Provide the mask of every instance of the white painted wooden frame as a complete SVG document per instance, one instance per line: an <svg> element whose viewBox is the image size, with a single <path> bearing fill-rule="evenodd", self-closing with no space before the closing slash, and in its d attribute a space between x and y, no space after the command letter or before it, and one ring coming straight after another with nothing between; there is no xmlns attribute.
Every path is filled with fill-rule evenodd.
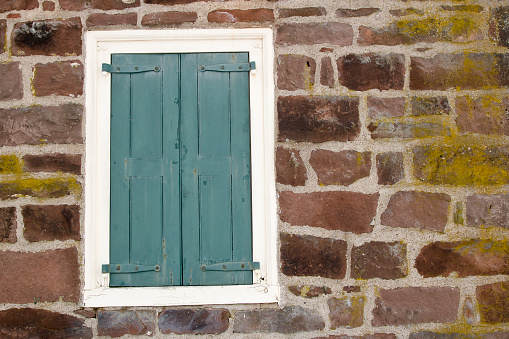
<svg viewBox="0 0 509 339"><path fill-rule="evenodd" d="M279 301L279 289L277 279L277 226L275 180L274 175L274 95L272 30L265 28L249 29L167 30L94 31L86 33L86 155L85 208L85 267L83 304L88 307L123 306L156 306L255 303L273 303ZM253 271L253 285L219 286L136 287L123 288L109 288L109 274L101 273L101 264L109 264L109 214L110 184L109 180L110 134L110 102L111 78L109 73L102 74L101 63L111 63L111 53L197 53L201 52L249 52L249 59L256 62L256 71L251 71L250 82L251 161L252 181L253 260L261 263L261 269Z"/></svg>

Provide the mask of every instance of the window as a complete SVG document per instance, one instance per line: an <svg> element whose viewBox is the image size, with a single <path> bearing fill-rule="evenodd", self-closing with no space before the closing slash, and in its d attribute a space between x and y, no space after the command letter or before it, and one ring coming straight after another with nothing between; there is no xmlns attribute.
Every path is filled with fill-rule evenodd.
<svg viewBox="0 0 509 339"><path fill-rule="evenodd" d="M211 30L87 32L87 36L86 199L85 224L85 306L141 306L276 302L278 297L276 247L276 212L273 151L274 133L272 31L268 29L222 30Z"/></svg>

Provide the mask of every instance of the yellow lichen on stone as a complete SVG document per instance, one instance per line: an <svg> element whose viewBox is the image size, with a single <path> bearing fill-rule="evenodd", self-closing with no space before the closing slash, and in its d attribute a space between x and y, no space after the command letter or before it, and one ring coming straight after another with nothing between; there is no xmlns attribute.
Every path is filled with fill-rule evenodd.
<svg viewBox="0 0 509 339"><path fill-rule="evenodd" d="M478 23L468 17L458 16L453 16L449 17L431 17L420 20L408 19L399 20L388 26L397 28L397 33L405 37L410 40L427 40L432 37L439 40L442 40L458 42L466 42L474 40L482 39L483 36Z"/></svg>
<svg viewBox="0 0 509 339"><path fill-rule="evenodd" d="M14 174L21 173L23 170L23 166L22 162L17 156L13 155L1 155L0 158L0 174Z"/></svg>
<svg viewBox="0 0 509 339"><path fill-rule="evenodd" d="M21 177L0 182L0 199L13 199L26 196L46 198L56 198L71 194L78 196L81 194L81 186L74 177L52 178L45 178L45 179Z"/></svg>

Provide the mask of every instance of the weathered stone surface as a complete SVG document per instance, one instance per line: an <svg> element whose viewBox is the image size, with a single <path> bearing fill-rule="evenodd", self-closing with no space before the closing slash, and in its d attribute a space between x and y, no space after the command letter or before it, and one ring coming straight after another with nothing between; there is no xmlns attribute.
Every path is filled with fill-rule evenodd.
<svg viewBox="0 0 509 339"><path fill-rule="evenodd" d="M359 17L368 16L370 15L382 11L378 8L361 8L357 9L340 9L336 10L336 17L342 17L340 18L347 17Z"/></svg>
<svg viewBox="0 0 509 339"><path fill-rule="evenodd" d="M489 227L500 227L509 229L509 195L505 194L487 195L476 194L467 197L466 212L467 226L488 228Z"/></svg>
<svg viewBox="0 0 509 339"><path fill-rule="evenodd" d="M102 336L119 337L126 334L152 336L155 331L155 312L146 310L127 311L109 311L99 310L97 314L97 325L98 335Z"/></svg>
<svg viewBox="0 0 509 339"><path fill-rule="evenodd" d="M316 63L314 59L303 55L293 55L287 54L278 56L277 64L278 88L284 90L290 90L305 89L310 90L315 83L315 79Z"/></svg>
<svg viewBox="0 0 509 339"><path fill-rule="evenodd" d="M478 5L451 5L453 6L447 5L440 5L441 9L445 11L453 11L466 12L470 12L479 13L483 11L483 7Z"/></svg>
<svg viewBox="0 0 509 339"><path fill-rule="evenodd" d="M432 97L428 98L424 97L412 97L411 105L412 109L412 116L418 116L427 115L425 116L434 115L449 115L451 111L447 97Z"/></svg>
<svg viewBox="0 0 509 339"><path fill-rule="evenodd" d="M18 174L22 172L23 168L22 169L22 164L19 158L15 155L0 155L0 175L3 174Z"/></svg>
<svg viewBox="0 0 509 339"><path fill-rule="evenodd" d="M388 226L395 227L424 229L434 231L443 232L447 222L448 210L451 199L449 195L440 193L431 193L415 191L401 191L396 193L391 197L387 207L381 216L381 223Z"/></svg>
<svg viewBox="0 0 509 339"><path fill-rule="evenodd" d="M351 26L346 24L333 22L329 22L327 23L309 23L305 24L301 23L297 24L283 24L278 27L277 26L276 43L281 44L302 44L306 45L317 44L331 44L341 46L348 46L353 44L353 30Z"/></svg>
<svg viewBox="0 0 509 339"><path fill-rule="evenodd" d="M81 174L81 155L77 154L68 154L52 153L54 154L32 155L25 155L23 158L24 165L22 170L29 172L62 172L76 174Z"/></svg>
<svg viewBox="0 0 509 339"><path fill-rule="evenodd" d="M329 191L327 192L297 193L289 192L281 192L279 197L280 215L281 220L290 224L315 227L321 227L330 230L340 230L346 232L351 232L357 234L368 233L372 231L373 227L371 223L375 215L379 194L365 194L353 192L341 191Z"/></svg>
<svg viewBox="0 0 509 339"><path fill-rule="evenodd" d="M365 91L371 89L388 90L392 89L399 90L403 89L405 68L404 61L404 56L400 54L381 54L369 53L367 54L350 54L344 57L340 57L337 62L340 84L352 90L361 91Z"/></svg>
<svg viewBox="0 0 509 339"><path fill-rule="evenodd" d="M39 3L38 0L5 0L0 2L0 13L15 10L31 10L39 7Z"/></svg>
<svg viewBox="0 0 509 339"><path fill-rule="evenodd" d="M439 333L428 331L422 331L418 332L410 333L409 339L505 339L509 337L509 332L480 333L472 334L469 330L469 333L460 333L456 332L448 333Z"/></svg>
<svg viewBox="0 0 509 339"><path fill-rule="evenodd" d="M276 151L276 181L282 184L296 186L304 186L307 179L307 172L303 162L298 151L294 149L289 149L282 147L278 147Z"/></svg>
<svg viewBox="0 0 509 339"><path fill-rule="evenodd" d="M287 96L285 97L279 97L277 105L279 125L279 141L284 141L288 139L296 141L320 142L331 141L350 141L355 139L360 132L359 111L358 106L360 100L356 97L317 97L295 96Z"/></svg>
<svg viewBox="0 0 509 339"><path fill-rule="evenodd" d="M86 25L89 27L101 26L120 25L137 25L137 13L115 14L93 13L86 19Z"/></svg>
<svg viewBox="0 0 509 339"><path fill-rule="evenodd" d="M344 286L343 289L346 293L356 293L361 292L361 287L359 286Z"/></svg>
<svg viewBox="0 0 509 339"><path fill-rule="evenodd" d="M35 145L48 143L52 144L65 143L82 143L82 133L81 135L83 106L75 104L63 104L58 106L37 106L23 107L0 109L0 146L12 146L24 144L30 144Z"/></svg>
<svg viewBox="0 0 509 339"><path fill-rule="evenodd" d="M490 38L494 41L500 46L507 47L509 48L509 6L505 6L492 9L490 19L490 25L489 30Z"/></svg>
<svg viewBox="0 0 509 339"><path fill-rule="evenodd" d="M324 321L317 311L294 306L295 307L286 307L282 309L270 309L260 310L240 311L236 312L234 319L234 333L248 333L259 332L266 333L270 332L287 333L294 333L306 331L314 331L324 329L325 325Z"/></svg>
<svg viewBox="0 0 509 339"><path fill-rule="evenodd" d="M207 17L208 21L214 23L224 23L247 22L255 22L270 21L274 20L274 14L272 9L260 8L255 9L249 9L245 10L235 9L221 9L210 12Z"/></svg>
<svg viewBox="0 0 509 339"><path fill-rule="evenodd" d="M142 25L147 26L158 26L173 25L177 25L188 22L195 22L197 19L197 12L178 12L163 12L148 14L143 16L142 21Z"/></svg>
<svg viewBox="0 0 509 339"><path fill-rule="evenodd" d="M423 247L415 262L415 267L419 273L424 277L450 276L454 272L460 277L480 275L488 275L509 274L509 242L505 241L499 241L474 239L469 241L447 242L434 242Z"/></svg>
<svg viewBox="0 0 509 339"><path fill-rule="evenodd" d="M399 242L395 242L389 243L373 241L357 247L352 247L351 262L351 277L358 279L370 279L374 278L389 279L397 279L405 277L408 273L406 253L406 244Z"/></svg>
<svg viewBox="0 0 509 339"><path fill-rule="evenodd" d="M41 309L23 308L14 308L0 311L0 337L5 338L15 338L19 339L38 338L77 338L88 339L93 337L93 333L91 328L86 327L83 320L73 316L62 314Z"/></svg>
<svg viewBox="0 0 509 339"><path fill-rule="evenodd" d="M298 16L303 17L318 16L322 16L326 15L326 11L325 8L321 7L307 7L303 8L281 8L278 10L279 16L279 18L286 18Z"/></svg>
<svg viewBox="0 0 509 339"><path fill-rule="evenodd" d="M421 146L413 148L414 158L414 176L422 181L432 184L444 184L462 186L491 185L501 185L509 183L509 150L507 147L473 146L451 145L453 146L431 145L433 146Z"/></svg>
<svg viewBox="0 0 509 339"><path fill-rule="evenodd" d="M327 337L316 337L313 339L396 339L396 335L394 334L376 333L374 334L370 334L358 336L344 335L330 335Z"/></svg>
<svg viewBox="0 0 509 339"><path fill-rule="evenodd" d="M340 299L331 297L327 302L329 309L329 316L331 323L331 329L333 330L339 327L355 328L356 327L362 326L363 322L364 308L364 298L359 296L348 296Z"/></svg>
<svg viewBox="0 0 509 339"><path fill-rule="evenodd" d="M462 53L464 54L439 54L432 58L411 57L410 83L410 89L415 90L479 89L484 89L509 86L509 54Z"/></svg>
<svg viewBox="0 0 509 339"><path fill-rule="evenodd" d="M476 291L477 301L479 305L481 321L483 323L495 324L500 323L509 322L509 281L504 281L477 287Z"/></svg>
<svg viewBox="0 0 509 339"><path fill-rule="evenodd" d="M55 3L50 1L45 1L42 3L42 7L44 11L54 11L55 9Z"/></svg>
<svg viewBox="0 0 509 339"><path fill-rule="evenodd" d="M2 81L0 81L0 100L6 100L21 99L23 98L23 94L22 73L19 62L0 63L0 74L2 74Z"/></svg>
<svg viewBox="0 0 509 339"><path fill-rule="evenodd" d="M484 37L480 27L475 21L466 17L455 16L447 18L442 17L438 18L431 17L419 20L414 19L410 20L405 19L394 22L387 26L379 29L360 26L358 43L361 45L386 45L393 46L403 44L412 44L416 43L445 41L449 42L464 43L483 39Z"/></svg>
<svg viewBox="0 0 509 339"><path fill-rule="evenodd" d="M347 186L362 178L368 177L371 169L371 152L359 152L352 150L347 150L339 152L335 152L327 150L313 150L309 161L316 173L318 178L318 183L321 185L343 185Z"/></svg>
<svg viewBox="0 0 509 339"><path fill-rule="evenodd" d="M470 325L471 325L475 322L476 318L476 307L475 307L471 297L466 297L465 300L463 307L463 319Z"/></svg>
<svg viewBox="0 0 509 339"><path fill-rule="evenodd" d="M34 76L32 82L34 96L64 95L65 96L75 96L83 94L84 74L84 68L80 61L63 61L46 64L39 63L35 65L34 72Z"/></svg>
<svg viewBox="0 0 509 339"><path fill-rule="evenodd" d="M371 133L371 137L374 139L385 138L402 138L407 139L431 137L442 136L450 136L451 134L450 128L438 123L431 123L427 122L419 123L391 122L373 122L369 124L368 129Z"/></svg>
<svg viewBox="0 0 509 339"><path fill-rule="evenodd" d="M159 328L163 334L175 333L178 334L217 334L222 333L228 329L230 313L225 309L170 309L169 310L165 310L159 314Z"/></svg>
<svg viewBox="0 0 509 339"><path fill-rule="evenodd" d="M16 215L16 207L5 207L0 209L0 243L14 243L17 241L16 230L17 226Z"/></svg>
<svg viewBox="0 0 509 339"><path fill-rule="evenodd" d="M0 53L4 53L5 52L6 34L6 20L0 20Z"/></svg>
<svg viewBox="0 0 509 339"><path fill-rule="evenodd" d="M330 288L326 286L316 286L310 285L312 286L304 285L290 285L292 286L288 286L289 291L293 294L297 296L305 297L306 298L314 298L323 295L331 294L332 292Z"/></svg>
<svg viewBox="0 0 509 339"><path fill-rule="evenodd" d="M82 316L86 318L96 318L96 309L90 308L81 308L74 311L72 312L78 315Z"/></svg>
<svg viewBox="0 0 509 339"><path fill-rule="evenodd" d="M83 10L89 8L104 10L118 10L140 6L140 0L119 1L117 0L59 0L61 8L67 10L71 10L76 11Z"/></svg>
<svg viewBox="0 0 509 339"><path fill-rule="evenodd" d="M69 301L78 302L80 295L80 276L77 252L76 248L72 247L67 249L50 250L43 252L32 253L5 251L0 251L0 271L10 273L0 275L0 303L32 303L40 298L39 302L45 302L58 301L60 297L64 301Z"/></svg>
<svg viewBox="0 0 509 339"><path fill-rule="evenodd" d="M373 312L372 326L403 325L433 322L438 323L451 323L456 321L459 304L460 294L458 288L444 287L407 287L387 290L383 289L379 290L379 296L375 301L376 306Z"/></svg>
<svg viewBox="0 0 509 339"><path fill-rule="evenodd" d="M404 179L403 154L398 152L387 152L387 153L376 154L376 162L378 177L378 184L385 185L393 185Z"/></svg>
<svg viewBox="0 0 509 339"><path fill-rule="evenodd" d="M325 57L321 59L321 60L320 83L323 85L332 88L334 87L335 81L334 70L332 66L332 61L330 57Z"/></svg>
<svg viewBox="0 0 509 339"><path fill-rule="evenodd" d="M393 117L403 117L405 110L405 97L387 98L379 98L370 96L367 100L369 117L376 119L376 118Z"/></svg>
<svg viewBox="0 0 509 339"><path fill-rule="evenodd" d="M342 240L338 240L327 238L322 238L305 235L294 235L285 233L281 233L280 237L281 241L281 248L280 252L281 258L281 270L283 274L290 276L319 276L327 278L340 279L344 278L346 271L346 257L347 243Z"/></svg>
<svg viewBox="0 0 509 339"><path fill-rule="evenodd" d="M81 185L73 178L52 178L46 179L27 178L23 179L12 179L8 181L0 182L0 200L13 199L26 196L41 198L57 198L72 194L79 196L81 192Z"/></svg>
<svg viewBox="0 0 509 339"><path fill-rule="evenodd" d="M27 205L22 207L22 212L24 223L24 237L31 242L47 240L59 240L63 241L68 239L81 240L80 231L80 215L79 206L63 205Z"/></svg>
<svg viewBox="0 0 509 339"><path fill-rule="evenodd" d="M63 56L70 55L82 55L82 26L80 17L75 18L19 23L15 24L12 35L12 53L19 56L28 55L59 55Z"/></svg>
<svg viewBox="0 0 509 339"><path fill-rule="evenodd" d="M422 10L411 7L412 8L399 9L389 10L389 13L394 16L398 16L398 17L416 14L417 15L423 15L425 12Z"/></svg>
<svg viewBox="0 0 509 339"><path fill-rule="evenodd" d="M487 134L509 135L509 122L507 116L507 112L509 112L509 98L484 97L476 98L472 98L468 96L456 98L456 111L458 116L456 120L457 125L460 132Z"/></svg>
<svg viewBox="0 0 509 339"><path fill-rule="evenodd" d="M145 0L144 3L150 4L169 5L181 4L192 3L202 1L216 1L214 0Z"/></svg>

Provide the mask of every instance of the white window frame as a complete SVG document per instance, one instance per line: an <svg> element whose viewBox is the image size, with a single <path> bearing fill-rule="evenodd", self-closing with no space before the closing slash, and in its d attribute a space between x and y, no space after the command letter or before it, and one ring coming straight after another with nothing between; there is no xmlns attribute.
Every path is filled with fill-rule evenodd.
<svg viewBox="0 0 509 339"><path fill-rule="evenodd" d="M279 288L277 278L277 215L274 167L274 95L272 30L267 28L249 29L153 30L95 31L86 32L86 145L85 200L85 259L83 304L87 307L126 306L158 306L257 303L273 303L279 301ZM249 52L249 61L256 61L256 70L250 73L250 100L253 248L253 260L260 262L261 269L253 271L253 285L215 286L133 287L109 287L109 274L101 273L101 265L109 262L110 148L110 104L111 74L101 72L101 63L111 63L111 53L197 53L201 52Z"/></svg>

